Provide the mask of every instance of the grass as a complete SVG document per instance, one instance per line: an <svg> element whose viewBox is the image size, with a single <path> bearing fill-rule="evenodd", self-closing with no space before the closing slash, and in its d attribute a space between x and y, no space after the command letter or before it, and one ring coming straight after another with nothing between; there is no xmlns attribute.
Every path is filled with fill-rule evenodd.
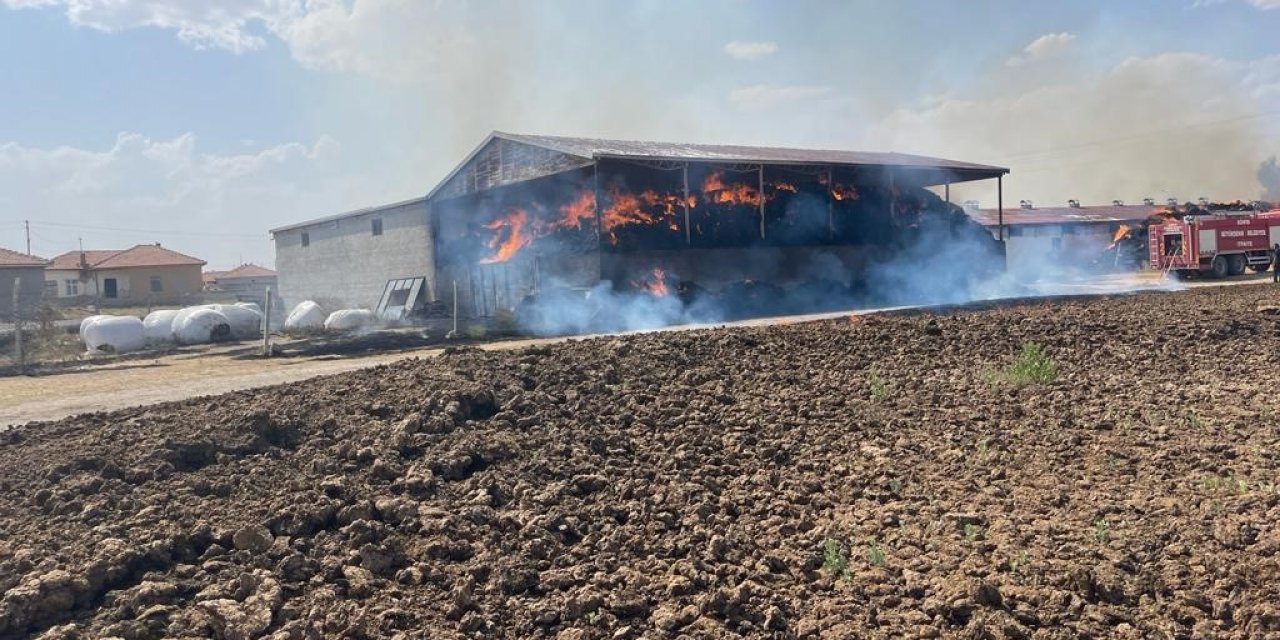
<svg viewBox="0 0 1280 640"><path fill-rule="evenodd" d="M1217 493L1236 492L1240 494L1245 494L1249 492L1250 487L1248 482L1243 479L1238 479L1232 476L1208 476L1202 480L1202 487L1207 491L1211 493Z"/></svg>
<svg viewBox="0 0 1280 640"><path fill-rule="evenodd" d="M869 388L869 393L871 400L878 403L886 400L889 396L889 388L887 384L874 369L868 375L867 383Z"/></svg>
<svg viewBox="0 0 1280 640"><path fill-rule="evenodd" d="M964 525L964 538L967 543L972 544L977 541L981 534L981 527L975 524L969 523Z"/></svg>
<svg viewBox="0 0 1280 640"><path fill-rule="evenodd" d="M823 569L834 575L846 579L850 578L849 562L842 549L840 542L834 539L829 538L824 541Z"/></svg>
<svg viewBox="0 0 1280 640"><path fill-rule="evenodd" d="M1109 526L1105 519L1100 519L1095 522L1094 538L1100 543L1106 544L1110 539L1110 535Z"/></svg>
<svg viewBox="0 0 1280 640"><path fill-rule="evenodd" d="M876 540L873 538L868 541L867 558L869 563L874 566L883 566L886 559L885 553Z"/></svg>
<svg viewBox="0 0 1280 640"><path fill-rule="evenodd" d="M1022 345L1021 353L1002 370L987 373L986 377L992 385L1006 384L1018 387L1027 386L1034 384L1049 384L1055 382L1059 375L1059 368L1056 362L1047 355L1041 345L1033 342L1027 342Z"/></svg>
<svg viewBox="0 0 1280 640"><path fill-rule="evenodd" d="M1023 572L1029 564L1028 553L1024 550L1019 552L1018 556L1009 563L1010 571L1017 574L1022 574Z"/></svg>

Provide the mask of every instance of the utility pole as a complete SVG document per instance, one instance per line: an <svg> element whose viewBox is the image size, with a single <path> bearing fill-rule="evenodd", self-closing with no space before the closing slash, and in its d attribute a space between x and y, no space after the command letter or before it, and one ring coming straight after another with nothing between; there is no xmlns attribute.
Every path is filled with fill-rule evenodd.
<svg viewBox="0 0 1280 640"><path fill-rule="evenodd" d="M30 256L31 252L30 229L29 220L24 220L25 231L26 239L26 254Z"/></svg>

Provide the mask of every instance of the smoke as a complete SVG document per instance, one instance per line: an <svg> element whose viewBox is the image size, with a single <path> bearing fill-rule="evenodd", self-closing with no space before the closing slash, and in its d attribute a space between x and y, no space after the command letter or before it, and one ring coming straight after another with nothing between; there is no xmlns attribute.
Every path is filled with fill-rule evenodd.
<svg viewBox="0 0 1280 640"><path fill-rule="evenodd" d="M1013 169L1003 186L1007 203L1027 198L1042 204L1064 205L1069 198L1088 204L1149 197L1191 200L1203 196L1216 200L1248 199L1255 191L1254 174L1276 132L1261 115L1270 107L1269 80L1280 72L1280 58L1266 58L1254 61L1230 61L1196 53L1171 53L1125 60L1098 74L1088 67L1098 65L1081 54L1074 57L1060 53L1051 60L1030 61L978 85L973 97L950 95L924 108L900 109L872 128L863 142L868 146L998 164ZM953 198L981 200L985 206L994 206L995 184L982 183L953 187Z"/></svg>
<svg viewBox="0 0 1280 640"><path fill-rule="evenodd" d="M1267 202L1276 202L1280 201L1280 166L1277 165L1277 160L1276 156L1272 156L1261 163L1257 171L1257 177L1264 189L1261 199Z"/></svg>

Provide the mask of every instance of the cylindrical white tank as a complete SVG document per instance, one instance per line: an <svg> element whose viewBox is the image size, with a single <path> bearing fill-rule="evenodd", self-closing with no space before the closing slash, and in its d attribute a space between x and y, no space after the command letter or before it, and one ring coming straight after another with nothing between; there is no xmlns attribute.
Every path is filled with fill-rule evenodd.
<svg viewBox="0 0 1280 640"><path fill-rule="evenodd" d="M151 312L143 319L144 337L149 343L164 343L173 341L173 322L180 310L157 310Z"/></svg>
<svg viewBox="0 0 1280 640"><path fill-rule="evenodd" d="M82 321L78 332L81 339L83 342L86 328L93 324L96 320L104 318L111 317L107 315L93 315L85 318Z"/></svg>
<svg viewBox="0 0 1280 640"><path fill-rule="evenodd" d="M262 314L256 310L237 305L213 305L213 309L222 314L228 320L233 337L239 340L246 340L261 336Z"/></svg>
<svg viewBox="0 0 1280 640"><path fill-rule="evenodd" d="M284 328L285 332L300 332L317 331L324 328L326 315L322 308L314 301L307 300L300 303L289 313L285 321Z"/></svg>
<svg viewBox="0 0 1280 640"><path fill-rule="evenodd" d="M372 311L364 309L345 309L334 312L328 316L324 323L325 330L332 331L345 331L357 329L374 323L375 317Z"/></svg>
<svg viewBox="0 0 1280 640"><path fill-rule="evenodd" d="M131 316L96 316L93 322L82 325L84 341L89 352L110 353L124 353L144 348L146 344L143 323L139 318Z"/></svg>
<svg viewBox="0 0 1280 640"><path fill-rule="evenodd" d="M232 334L230 323L222 313L210 308L184 309L174 320L173 330L176 341L180 344L188 345L203 344L230 338Z"/></svg>

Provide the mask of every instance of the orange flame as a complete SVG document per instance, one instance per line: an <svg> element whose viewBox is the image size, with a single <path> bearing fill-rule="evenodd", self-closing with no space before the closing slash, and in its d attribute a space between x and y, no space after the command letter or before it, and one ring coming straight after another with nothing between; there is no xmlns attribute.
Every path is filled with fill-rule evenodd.
<svg viewBox="0 0 1280 640"><path fill-rule="evenodd" d="M480 264L490 264L508 261L522 248L532 242L532 237L524 233L527 220L527 215L524 209L515 208L511 210L504 216L483 226L495 232L486 245L491 249L496 249L496 254L480 260Z"/></svg>
<svg viewBox="0 0 1280 640"><path fill-rule="evenodd" d="M761 202L761 195L757 190L743 183L735 183L728 185L724 183L721 171L713 171L703 181L703 192L708 201L713 203L758 206Z"/></svg>
<svg viewBox="0 0 1280 640"><path fill-rule="evenodd" d="M855 188L846 186L842 184L836 184L830 191L832 198L838 201L849 200L855 200L858 198L858 194Z"/></svg>
<svg viewBox="0 0 1280 640"><path fill-rule="evenodd" d="M658 268L654 268L651 279L647 281L636 281L631 284L637 288L646 292L655 297L664 297L670 294L666 281L666 277L665 270Z"/></svg>
<svg viewBox="0 0 1280 640"><path fill-rule="evenodd" d="M770 184L777 191L784 191L794 193L798 192L797 187L793 184L788 183L780 180L776 180Z"/></svg>
<svg viewBox="0 0 1280 640"><path fill-rule="evenodd" d="M573 201L560 208L561 217L552 224L552 229L561 229L582 228L584 223L594 218L596 205L594 190L583 189Z"/></svg>
<svg viewBox="0 0 1280 640"><path fill-rule="evenodd" d="M1132 228L1125 224L1121 224L1113 235L1112 241L1107 248L1109 250L1115 248L1121 240L1129 234Z"/></svg>
<svg viewBox="0 0 1280 640"><path fill-rule="evenodd" d="M663 223L670 231L678 231L679 227L675 215L676 208L681 206L683 200L678 196L658 193L652 190L646 190L637 196L614 187L609 192L610 206L603 211L601 223L603 231L609 234L610 242L616 244L617 237L614 231L617 227L630 224L645 225ZM657 213L646 210L646 206L660 209Z"/></svg>

